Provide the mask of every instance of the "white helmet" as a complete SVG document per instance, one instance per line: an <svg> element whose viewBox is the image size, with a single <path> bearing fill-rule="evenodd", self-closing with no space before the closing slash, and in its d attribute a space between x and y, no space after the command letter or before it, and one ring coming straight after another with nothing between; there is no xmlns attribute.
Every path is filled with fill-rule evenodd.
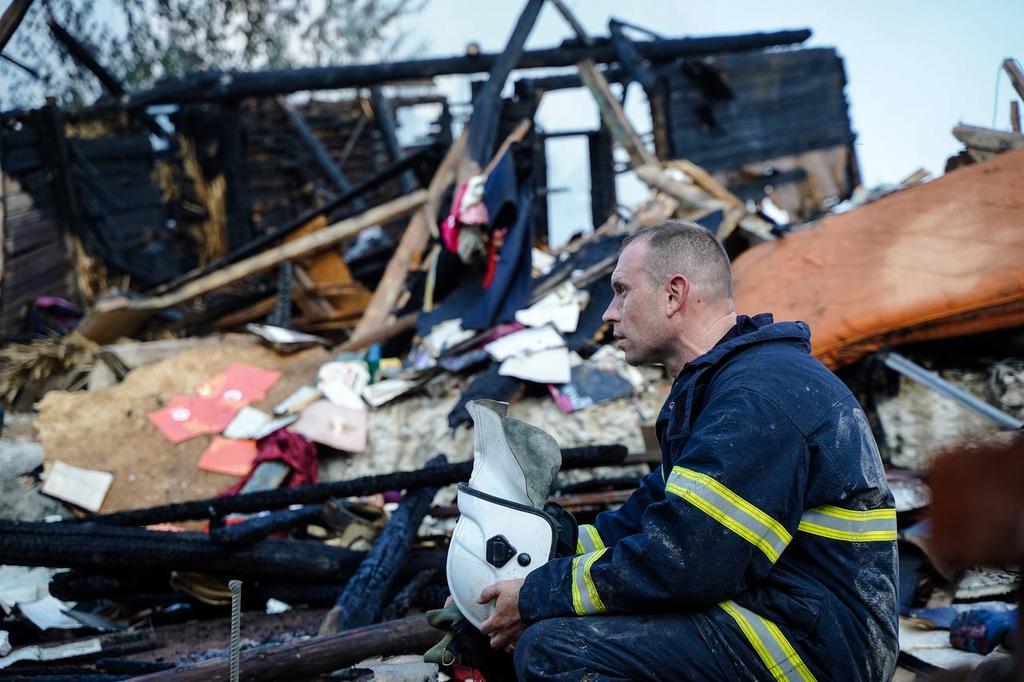
<svg viewBox="0 0 1024 682"><path fill-rule="evenodd" d="M507 404L488 400L474 400L465 405L474 422L474 468L468 484L459 484L458 507L461 515L454 530L447 558L447 580L454 602L464 617L477 627L491 615L492 604L478 604L477 599L484 588L499 581L522 578L554 556L560 536L565 536L561 518L545 511L548 495L561 464L561 452L554 438L539 428L506 416ZM573 537L569 546L576 545Z"/></svg>

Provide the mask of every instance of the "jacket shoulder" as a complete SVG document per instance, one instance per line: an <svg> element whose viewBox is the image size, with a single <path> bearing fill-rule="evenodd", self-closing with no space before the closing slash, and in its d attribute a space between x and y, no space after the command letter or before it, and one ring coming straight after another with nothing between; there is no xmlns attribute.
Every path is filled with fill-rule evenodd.
<svg viewBox="0 0 1024 682"><path fill-rule="evenodd" d="M852 395L847 387L819 361L795 344L772 342L741 349L727 358L717 370L709 386L708 400L715 395L738 389L751 391L776 404L805 435L811 433L822 419L842 406Z"/></svg>

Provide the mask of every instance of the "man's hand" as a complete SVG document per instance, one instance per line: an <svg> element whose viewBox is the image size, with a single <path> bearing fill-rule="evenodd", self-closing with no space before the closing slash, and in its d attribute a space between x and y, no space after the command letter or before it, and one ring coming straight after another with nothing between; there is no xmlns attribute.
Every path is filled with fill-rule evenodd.
<svg viewBox="0 0 1024 682"><path fill-rule="evenodd" d="M521 586L525 583L523 579L499 582L484 589L477 602L483 604L495 600L495 608L490 618L481 623L480 631L490 637L490 646L495 649L510 651L526 627L521 619L519 609L519 597Z"/></svg>

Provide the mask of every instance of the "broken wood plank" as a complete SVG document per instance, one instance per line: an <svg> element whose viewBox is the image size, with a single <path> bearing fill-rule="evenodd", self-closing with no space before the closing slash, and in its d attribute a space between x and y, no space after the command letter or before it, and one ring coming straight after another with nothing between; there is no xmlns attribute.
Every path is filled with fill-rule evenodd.
<svg viewBox="0 0 1024 682"><path fill-rule="evenodd" d="M983 152L998 153L1024 146L1024 135L1018 133L1001 131L993 129L968 125L956 125L953 130L953 135L970 149Z"/></svg>
<svg viewBox="0 0 1024 682"><path fill-rule="evenodd" d="M410 195L396 199L301 238L272 248L219 270L165 294L133 300L125 297L118 297L102 300L87 314L78 327L78 331L88 338L101 343L106 343L135 332L154 312L179 304L237 282L252 275L267 271L287 260L303 258L354 236L367 227L388 222L417 211L428 199L428 191L420 190Z"/></svg>
<svg viewBox="0 0 1024 682"><path fill-rule="evenodd" d="M350 341L351 344L366 337L385 324L404 286L408 273L425 248L429 238L440 207L441 197L454 180L458 165L466 150L468 133L466 129L449 149L434 175L427 190L423 208L417 211L410 221L394 254L389 261L381 280L376 288Z"/></svg>
<svg viewBox="0 0 1024 682"><path fill-rule="evenodd" d="M383 139L391 163L397 163L405 156L397 136L397 126L392 108L380 87L371 87L369 100L376 125ZM415 190L417 185L415 178L408 171L400 177L401 188L403 193L408 193ZM365 116L360 120L365 121Z"/></svg>
<svg viewBox="0 0 1024 682"><path fill-rule="evenodd" d="M1010 102L1010 118L1011 128L1014 133L1021 133L1021 120L1019 103L1015 100Z"/></svg>
<svg viewBox="0 0 1024 682"><path fill-rule="evenodd" d="M247 72L206 71L175 80L168 80L148 90L134 93L124 100L103 102L93 109L151 106L158 104L182 104L198 101L211 101L227 98L265 97L298 91L366 87L403 81L428 79L434 76L483 73L489 71L500 57L498 52L407 61ZM653 60L668 60L684 56L707 55L802 43L812 36L809 28L776 32L693 38L674 38L636 43L642 57ZM614 47L605 40L592 46L572 45L525 51L517 69L570 66L587 57L603 64L619 60Z"/></svg>
<svg viewBox="0 0 1024 682"><path fill-rule="evenodd" d="M19 26L32 3L33 0L13 0L0 18L0 51L2 51Z"/></svg>
<svg viewBox="0 0 1024 682"><path fill-rule="evenodd" d="M404 561L437 492L438 486L420 488L407 492L385 527L374 541L372 546L360 565L348 580L335 605L328 613L321 625L319 632L322 637L342 631L373 624L383 606L383 601ZM426 463L426 469L448 463L445 455L438 455Z"/></svg>
<svg viewBox="0 0 1024 682"><path fill-rule="evenodd" d="M320 311L321 315L332 319L358 317L363 313L371 298L372 293L353 277L341 254L337 249L327 249L303 260L302 265L303 275L298 275L305 295L324 299L327 307ZM327 227L327 220L325 216L320 216L298 230L284 241L292 241ZM347 286L347 288L328 295L315 288L324 283Z"/></svg>
<svg viewBox="0 0 1024 682"><path fill-rule="evenodd" d="M442 633L430 626L423 614L348 631L327 637L320 637L279 645L253 647L241 652L240 669L241 679L251 682L273 681L287 679L303 679L347 667L373 656L387 656L410 653L421 654L438 641ZM229 658L223 657L185 665L169 670L131 678L133 682L221 682L229 677Z"/></svg>
<svg viewBox="0 0 1024 682"><path fill-rule="evenodd" d="M1003 69L1006 71L1015 90L1020 97L1024 99L1024 71L1015 58L1006 58L1003 62Z"/></svg>
<svg viewBox="0 0 1024 682"><path fill-rule="evenodd" d="M543 4L543 0L528 0L518 18L515 26L503 50L489 70L488 78L473 100L473 113L469 123L468 160L473 162L480 169L493 155L502 105L501 92L510 73L520 62L525 51L525 43L535 24Z"/></svg>
<svg viewBox="0 0 1024 682"><path fill-rule="evenodd" d="M344 194L352 192L352 185L345 176L341 169L315 134L301 113L282 95L274 99L277 104L283 111L316 163L327 177L338 192ZM361 203L362 199L357 198L354 202L358 210L362 209Z"/></svg>
<svg viewBox="0 0 1024 682"><path fill-rule="evenodd" d="M320 503L335 498L370 495L391 490L400 490L428 486L441 486L468 480L472 470L472 461L446 464L442 466L367 476L341 481L313 484L297 487L231 495L98 515L88 518L91 523L119 526L147 525L226 516L232 513L248 514L287 507L294 504ZM621 464L628 455L626 448L620 445L597 445L562 449L562 470Z"/></svg>

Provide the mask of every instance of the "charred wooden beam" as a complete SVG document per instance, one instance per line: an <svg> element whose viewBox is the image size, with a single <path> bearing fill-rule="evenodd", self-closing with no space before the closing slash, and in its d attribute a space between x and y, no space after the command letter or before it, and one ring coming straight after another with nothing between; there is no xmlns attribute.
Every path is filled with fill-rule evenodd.
<svg viewBox="0 0 1024 682"><path fill-rule="evenodd" d="M0 18L0 51L2 51L19 26L32 3L33 0L13 0Z"/></svg>
<svg viewBox="0 0 1024 682"><path fill-rule="evenodd" d="M283 111L309 152L313 159L330 181L336 190L342 194L350 193L353 187L339 166L315 134L303 115L284 97L280 95L276 100L277 104ZM358 210L363 210L365 202L358 198L352 201L354 206Z"/></svg>
<svg viewBox="0 0 1024 682"><path fill-rule="evenodd" d="M380 613L384 599L405 559L410 547L439 487L435 486L416 489L406 495L384 529L374 542L362 563L346 584L335 605L327 615L320 629L320 636L335 634L340 630L347 630L372 624ZM427 469L443 465L448 461L444 455L439 455L427 463Z"/></svg>
<svg viewBox="0 0 1024 682"><path fill-rule="evenodd" d="M318 503L333 498L368 495L391 490L404 490L428 486L441 486L468 480L472 470L472 462L459 462L428 468L290 488L213 498L120 512L90 517L89 521L99 524L119 526L131 526L219 517L232 513L251 513L298 504ZM562 470L620 464L626 459L627 451L623 445L597 445L562 450Z"/></svg>
<svg viewBox="0 0 1024 682"><path fill-rule="evenodd" d="M286 679L302 679L346 667L372 656L386 656L411 653L422 653L439 640L439 632L427 623L425 616L417 615L403 619L343 632L332 636L303 640L283 645L254 647L241 653L240 677L248 682L272 681ZM224 657L178 667L171 670L133 678L133 682L220 682L228 677L229 660Z"/></svg>
<svg viewBox="0 0 1024 682"><path fill-rule="evenodd" d="M256 238L234 250L225 257L184 275L151 291L150 295L162 294L252 255L283 239L311 221L325 215L338 219L345 219L355 215L359 212L353 207L339 215L332 215L337 211L378 188L385 183L418 166L438 152L438 146L431 145L420 150L397 163L390 166L374 176L353 186L351 190L320 206L306 211L274 231Z"/></svg>
<svg viewBox="0 0 1024 682"><path fill-rule="evenodd" d="M501 53L481 54L387 63L248 72L207 71L181 79L164 82L149 90L133 94L122 100L99 103L100 107L138 107L162 104L272 96L299 91L363 87L452 74L487 73L501 57ZM638 43L638 49L644 58L654 60L748 50L802 43L812 35L809 29L696 38L670 39ZM570 66L588 58L599 64L617 61L616 51L607 39L599 39L588 47L572 41L553 48L525 51L517 68L532 68Z"/></svg>
<svg viewBox="0 0 1024 682"><path fill-rule="evenodd" d="M118 97L125 95L127 91L119 79L109 72L103 65L98 62L93 54L89 49L57 22L52 15L47 18L47 24L55 40L62 45L73 59L93 74L109 94ZM162 138L166 138L169 134L157 121L144 112L140 112L139 119L151 132Z"/></svg>
<svg viewBox="0 0 1024 682"><path fill-rule="evenodd" d="M405 157L397 136L397 126L394 111L379 87L372 87L370 91L370 104L373 112L376 125L382 136L391 163L398 163ZM416 189L416 182L411 172L407 171L400 176L401 186L403 193L408 193Z"/></svg>
<svg viewBox="0 0 1024 682"><path fill-rule="evenodd" d="M502 103L501 92L510 73L520 62L525 52L525 43L544 4L544 0L529 0L520 15L505 48L494 62L489 71L487 80L473 101L473 113L469 124L468 157L481 167L493 156Z"/></svg>
<svg viewBox="0 0 1024 682"><path fill-rule="evenodd" d="M61 567L85 570L124 568L143 569L165 569L212 572L235 576L312 580L337 580L357 567L365 554L312 541L270 539L235 550L212 542L204 533L186 532L164 532L89 523L43 523L0 521L0 564Z"/></svg>

